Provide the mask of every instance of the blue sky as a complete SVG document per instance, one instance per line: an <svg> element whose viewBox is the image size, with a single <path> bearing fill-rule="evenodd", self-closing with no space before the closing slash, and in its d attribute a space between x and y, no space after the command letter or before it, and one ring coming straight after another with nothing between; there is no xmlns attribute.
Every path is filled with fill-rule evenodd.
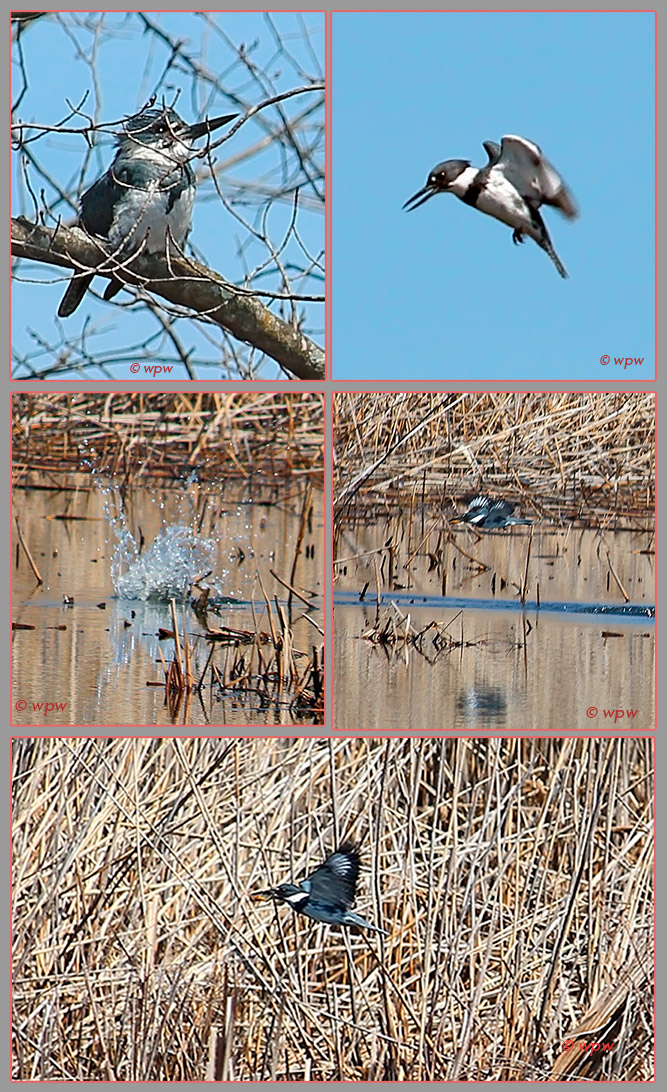
<svg viewBox="0 0 667 1092"><path fill-rule="evenodd" d="M274 95L324 79L324 12L278 13L162 12L128 13L66 12L46 16L29 25L20 37L28 80L13 120L57 127L68 114L67 101L77 104L89 93L83 109L99 123L113 122L140 109L154 93L171 104L179 91L177 110L187 121L238 111ZM244 224L221 204L202 160L195 165L205 176L199 187L190 242L199 257L234 283L242 283L246 272L268 262L252 283L258 290L284 291L264 243L254 238L253 231L263 229L279 248L293 216L293 187L300 185L297 226L307 257L292 235L280 256L297 293L324 296L324 284L313 258L323 260L325 220L324 204L287 147L267 147L267 136L282 125L280 109L290 121L311 110L302 124L303 140L324 159L322 92L309 91L261 111L216 152L223 191ZM108 374L90 370L76 371L72 364L83 358L75 347L57 378L130 378L129 365L135 357L126 350L157 330L155 323L127 305L130 295L123 291L112 304L95 301L90 292L77 312L59 325L54 315L66 284L65 271L49 266L23 263L12 290L12 343L17 356L29 359L37 370L51 363L63 338L76 343L85 322L89 324L86 349L109 362ZM28 164L28 177L38 200L42 187L54 216L71 222L75 211L58 193L59 186L74 194L86 188L108 167L115 151L111 133L100 133L90 154L82 134L49 132L27 148L40 164ZM175 327L186 349L191 347L199 378L237 378L219 368L220 354L211 340L210 329L184 318ZM12 154L12 213L34 218L34 204L24 184L20 156ZM316 303L302 303L303 329L323 346L324 307ZM187 57L170 66L171 47L144 28L142 13L173 39L184 39ZM24 85L15 41L12 54L12 100L15 104ZM165 338L154 341L154 361L174 356L173 345ZM266 361L256 378L285 378L274 363ZM273 190L285 185L292 188L287 199L271 200ZM299 280L294 272L300 264L313 271ZM252 67L266 74L262 80L254 78ZM106 282L98 279L94 286L101 294ZM82 127L85 120L76 118L67 124ZM170 378L187 376L182 366ZM238 58L243 43L247 61ZM85 177L79 175L88 154ZM15 374L26 377L25 367Z"/></svg>
<svg viewBox="0 0 667 1092"><path fill-rule="evenodd" d="M331 95L333 116L333 371L335 380L538 380L651 381L654 377L654 16L650 13L588 14L340 13L333 16ZM580 207L580 219L570 223L550 208L543 211L554 245L570 276L561 280L546 254L529 240L514 247L509 229L448 195L438 195L412 213L402 212L402 204L425 184L430 169L442 159L461 158L481 166L487 161L481 142L510 133L525 136L539 144L570 186ZM643 364L622 368L613 364L614 357L644 358ZM609 354L612 364L601 366L602 354Z"/></svg>

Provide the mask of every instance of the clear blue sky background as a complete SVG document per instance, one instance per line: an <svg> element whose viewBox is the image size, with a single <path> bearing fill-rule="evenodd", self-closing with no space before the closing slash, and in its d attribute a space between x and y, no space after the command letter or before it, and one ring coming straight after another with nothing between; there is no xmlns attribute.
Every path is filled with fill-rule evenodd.
<svg viewBox="0 0 667 1092"><path fill-rule="evenodd" d="M335 380L653 380L654 374L654 19L652 14L355 14L334 14L332 46L333 160L333 365ZM430 169L442 159L464 158L481 167L487 160L481 142L511 133L537 141L571 188L580 207L580 218L572 223L547 208L545 217L554 245L571 277L563 281L544 252L530 241L514 247L509 229L448 195L438 195L412 213L402 212L402 204L425 184ZM644 364L623 370L613 365L613 356L645 357ZM599 364L604 352L612 357L610 367Z"/></svg>
<svg viewBox="0 0 667 1092"><path fill-rule="evenodd" d="M21 36L29 84L13 119L56 127L68 113L67 101L77 104L90 92L83 109L99 123L110 123L139 110L155 92L170 104L180 89L177 110L188 121L230 113L274 95L324 78L325 15L321 12L273 13L270 22L263 13L208 13L208 20L193 12L146 12L147 17L176 39L185 39L187 55L216 77L217 88L182 60L170 69L171 48L144 29L137 13L107 13L101 26L99 13L66 12L36 20ZM223 165L222 188L236 211L254 227L263 227L279 246L293 216L293 198L272 201L265 223L267 206L286 173L301 186L297 225L310 255L322 254L325 234L324 202L318 200L296 161L276 145L266 148L267 133L281 125L278 107L271 106L247 122L214 156ZM63 269L23 262L20 273L37 283L12 282L12 343L20 354L34 354L34 366L49 364L50 351L40 354L37 337L47 346L58 346L62 335L77 339L85 321L91 323L88 343L93 353L104 351L112 357L118 348L119 361L107 376L87 370L84 378L133 378L119 347L135 344L156 326L137 310L96 301L89 292L76 314L60 323L55 314L69 275ZM190 241L196 254L234 283L242 283L245 272L268 260L267 249L221 205L202 159L194 165L209 178L199 186ZM31 148L48 173L48 178L29 166L29 179L38 196L43 186L56 214L71 222L76 210L56 196L58 187L84 190L109 166L115 150L111 133L99 134L82 180L79 173L88 153L84 136L68 133L46 133ZM203 329L187 317L176 324L185 347L193 349L195 363L211 360L211 367L198 366L198 378L227 378L216 365L219 357ZM289 98L280 106L289 120L311 110L309 139L316 144L319 91ZM34 218L34 206L23 185L20 157L12 154L12 213ZM323 346L324 306L300 303L305 331ZM263 94L245 66L238 63L238 47L244 42L249 63L268 71L271 82ZM315 269L309 278L292 281L295 292L324 296L324 282ZM290 241L281 256L288 270L310 263ZM16 103L23 81L15 42L12 55L12 101ZM277 275L266 272L253 286L269 291L284 291ZM261 378L285 377L273 362L267 362ZM96 50L97 85L87 60ZM81 378L70 366L54 378ZM101 295L107 282L99 279L93 285ZM131 297L124 291L115 300L126 304ZM182 367L169 378L183 378L187 374ZM84 126L85 120L75 118L68 125ZM323 121L323 103L319 108L320 126Z"/></svg>

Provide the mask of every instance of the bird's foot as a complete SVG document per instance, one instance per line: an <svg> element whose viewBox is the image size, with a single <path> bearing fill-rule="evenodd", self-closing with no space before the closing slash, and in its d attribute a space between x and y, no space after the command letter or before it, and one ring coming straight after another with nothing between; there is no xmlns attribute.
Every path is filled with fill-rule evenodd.
<svg viewBox="0 0 667 1092"><path fill-rule="evenodd" d="M514 229L512 238L515 245L524 243L525 241L523 233L518 229Z"/></svg>

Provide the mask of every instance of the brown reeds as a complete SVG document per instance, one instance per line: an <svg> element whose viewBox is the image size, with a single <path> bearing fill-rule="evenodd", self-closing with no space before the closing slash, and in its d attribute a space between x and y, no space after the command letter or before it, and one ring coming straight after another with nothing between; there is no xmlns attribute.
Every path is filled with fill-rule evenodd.
<svg viewBox="0 0 667 1092"><path fill-rule="evenodd" d="M12 395L14 483L36 482L59 485L61 473L92 469L114 478L117 487L149 474L167 482L192 467L203 482L224 473L226 478L244 480L257 475L278 476L288 474L321 478L323 462L323 397L317 393L237 392L147 394L132 392L97 394L19 393Z"/></svg>
<svg viewBox="0 0 667 1092"><path fill-rule="evenodd" d="M338 393L334 399L334 494L337 519L392 512L417 500L430 503L437 501L454 513L454 502L478 492L496 493L520 503L530 518L547 517L554 520L602 520L617 511L652 520L655 492L654 440L655 430L655 399L652 394L620 393L493 393L477 394L416 394Z"/></svg>
<svg viewBox="0 0 667 1092"><path fill-rule="evenodd" d="M208 616L209 589L205 589L193 604L195 616L205 631L203 636L208 646L204 661L198 655L201 637L188 637L185 612L183 607L182 638L179 632L175 601L171 600L172 631L163 631L162 638L174 641L173 659L168 663L158 649L164 675L165 699L173 723L188 723L192 698L196 695L209 719L215 719L215 702L225 694L233 695L237 705L248 704L248 721L253 721L253 709L258 699L263 708L276 706L277 723L309 719L314 724L322 724L324 717L324 678L322 649L313 647L309 654L295 648L293 633L285 610L277 597L271 604L258 573L258 580L265 603L268 632L259 629L241 630L211 625ZM274 624L273 611L277 614L278 624Z"/></svg>
<svg viewBox="0 0 667 1092"><path fill-rule="evenodd" d="M573 1040L586 1079L649 1081L652 1077L653 786L651 741L640 739L137 739L44 738L13 741L13 1078L36 1081L195 1081L210 1077L238 1081L343 1081L546 1080L576 1070L564 1044ZM361 842L363 865L358 910L388 930L387 937L320 926L286 908L253 902L252 892L304 875L345 836Z"/></svg>

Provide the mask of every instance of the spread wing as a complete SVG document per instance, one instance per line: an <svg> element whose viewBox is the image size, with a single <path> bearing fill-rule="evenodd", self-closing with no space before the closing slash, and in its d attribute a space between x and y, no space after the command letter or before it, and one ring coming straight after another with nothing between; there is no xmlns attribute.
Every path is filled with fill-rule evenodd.
<svg viewBox="0 0 667 1092"><path fill-rule="evenodd" d="M348 910L354 903L359 869L359 855L355 844L346 842L324 861L307 879L310 884L310 893L312 898L328 902L335 902ZM335 900L331 895L335 889Z"/></svg>
<svg viewBox="0 0 667 1092"><path fill-rule="evenodd" d="M534 208L538 208L543 204L553 206L570 219L577 218L578 210L572 195L561 177L536 144L519 136L508 135L502 138L500 155L494 165Z"/></svg>
<svg viewBox="0 0 667 1092"><path fill-rule="evenodd" d="M490 508L490 513L496 513L499 515L507 517L511 516L514 512L515 508L515 504L501 499L492 502Z"/></svg>
<svg viewBox="0 0 667 1092"><path fill-rule="evenodd" d="M477 495L468 503L468 511L473 511L480 508L487 508L491 506L492 502L490 498L486 495Z"/></svg>

